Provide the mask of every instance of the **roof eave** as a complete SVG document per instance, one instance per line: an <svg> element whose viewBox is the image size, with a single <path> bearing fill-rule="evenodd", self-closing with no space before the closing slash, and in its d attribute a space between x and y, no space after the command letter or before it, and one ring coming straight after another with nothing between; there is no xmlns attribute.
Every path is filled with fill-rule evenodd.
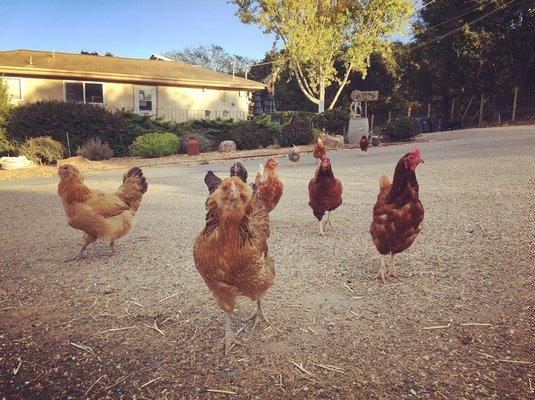
<svg viewBox="0 0 535 400"><path fill-rule="evenodd" d="M252 81L242 82L246 79L240 78L235 82L206 80L153 78L148 76L134 75L120 75L111 73L64 70L53 70L41 68L26 67L0 66L0 73L6 74L13 74L23 77L45 77L58 79L73 78L84 80L98 80L110 82L129 83L152 84L167 86L225 89L252 91L265 89L266 85Z"/></svg>

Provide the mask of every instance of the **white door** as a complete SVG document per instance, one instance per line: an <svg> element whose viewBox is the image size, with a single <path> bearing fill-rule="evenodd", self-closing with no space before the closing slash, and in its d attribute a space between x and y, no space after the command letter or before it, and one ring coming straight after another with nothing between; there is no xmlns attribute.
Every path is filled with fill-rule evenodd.
<svg viewBox="0 0 535 400"><path fill-rule="evenodd" d="M146 86L134 85L134 109L137 114L148 115L156 115L157 99L157 92L155 86Z"/></svg>

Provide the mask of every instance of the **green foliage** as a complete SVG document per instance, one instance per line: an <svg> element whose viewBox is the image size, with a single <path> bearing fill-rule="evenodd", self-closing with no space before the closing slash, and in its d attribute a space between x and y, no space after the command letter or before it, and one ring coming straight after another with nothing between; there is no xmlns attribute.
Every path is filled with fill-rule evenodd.
<svg viewBox="0 0 535 400"><path fill-rule="evenodd" d="M41 164L51 164L56 162L57 160L62 159L65 153L65 149L63 145L49 136L43 136L41 137L31 138L25 141L19 150L22 155L35 162Z"/></svg>
<svg viewBox="0 0 535 400"><path fill-rule="evenodd" d="M67 134L70 142L70 148L74 149L93 137L100 137L109 143L118 155L124 155L129 145L133 139L131 135L127 133L125 123L120 112L113 113L104 108L97 105L78 103L73 103L51 100L46 100L30 103L24 103L14 108L9 116L7 128L8 137L19 141L23 141L30 137L49 136L67 146Z"/></svg>
<svg viewBox="0 0 535 400"><path fill-rule="evenodd" d="M180 140L178 136L173 133L167 132L168 133L154 132L149 133L137 137L130 147L130 154L134 156L151 158L156 157L166 156L177 153L180 148Z"/></svg>
<svg viewBox="0 0 535 400"><path fill-rule="evenodd" d="M349 121L349 113L346 111L338 109L331 110L327 110L323 113L318 115L318 120L315 126L326 131L331 134L344 135L347 129Z"/></svg>
<svg viewBox="0 0 535 400"><path fill-rule="evenodd" d="M8 154L14 151L15 147L13 143L6 136L6 128L5 130L6 119L10 111L11 107L9 101L9 96L7 86L1 78L0 80L0 156Z"/></svg>
<svg viewBox="0 0 535 400"><path fill-rule="evenodd" d="M271 121L270 117L264 117L262 118L253 118L249 120L239 121L231 132L231 138L236 144L237 149L242 150L247 150L260 148L264 148L275 143L276 139L280 134L281 130L279 125Z"/></svg>
<svg viewBox="0 0 535 400"><path fill-rule="evenodd" d="M207 151L216 150L218 147L220 142L224 140L231 140L231 132L234 128L236 124L232 119L217 119L213 120L205 119L200 120L189 120L177 125L178 132L184 137L183 142L183 150L185 153L185 143L189 136L195 136L199 141L201 151Z"/></svg>
<svg viewBox="0 0 535 400"><path fill-rule="evenodd" d="M77 148L76 153L81 156L93 161L97 161L109 159L113 156L113 151L107 143L103 141L99 138L91 138L82 145Z"/></svg>
<svg viewBox="0 0 535 400"><path fill-rule="evenodd" d="M295 117L283 126L279 137L278 142L281 147L288 147L294 145L304 145L309 144L313 141L314 137L314 129L312 123L308 119L304 118Z"/></svg>
<svg viewBox="0 0 535 400"><path fill-rule="evenodd" d="M16 148L15 144L7 138L4 131L0 127L0 157L5 155L9 155L15 152Z"/></svg>
<svg viewBox="0 0 535 400"><path fill-rule="evenodd" d="M393 119L382 127L382 134L388 136L392 140L396 141L401 140L405 140L411 138L420 133L420 129L417 123L415 118L407 117L405 118Z"/></svg>
<svg viewBox="0 0 535 400"><path fill-rule="evenodd" d="M232 0L238 7L238 15L244 23L262 25L267 33L273 34L283 42L284 48L279 61L285 61L294 74L302 91L311 102L319 105L319 112L323 111L321 103L325 98L326 89L336 81L341 88L345 87L350 71L357 71L365 75L371 54L375 52L386 54L390 51L389 38L394 34L399 33L405 28L414 8L414 2L410 0L393 0L386 2L382 0L354 1L309 0ZM330 107L333 108L339 95L335 94ZM343 65L343 72L336 68L337 63Z"/></svg>

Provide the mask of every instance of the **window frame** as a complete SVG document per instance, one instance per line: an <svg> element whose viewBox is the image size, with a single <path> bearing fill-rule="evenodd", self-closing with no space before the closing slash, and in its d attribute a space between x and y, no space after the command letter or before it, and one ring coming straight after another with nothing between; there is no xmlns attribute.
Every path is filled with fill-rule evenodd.
<svg viewBox="0 0 535 400"><path fill-rule="evenodd" d="M63 80L63 99L64 101L68 101L66 97L66 84L69 83L81 83L82 85L83 102L84 104L88 104L105 105L106 98L105 97L105 87L104 82L92 81L70 80ZM91 102L86 100L86 84L100 84L102 87L102 102Z"/></svg>
<svg viewBox="0 0 535 400"><path fill-rule="evenodd" d="M7 87L7 81L10 80L14 81L18 81L18 87L19 97L16 97L12 96L11 92L9 90L8 93L10 100L22 100L23 96L22 95L22 79L19 77L14 77L2 76L1 78L0 76L0 80L4 81Z"/></svg>

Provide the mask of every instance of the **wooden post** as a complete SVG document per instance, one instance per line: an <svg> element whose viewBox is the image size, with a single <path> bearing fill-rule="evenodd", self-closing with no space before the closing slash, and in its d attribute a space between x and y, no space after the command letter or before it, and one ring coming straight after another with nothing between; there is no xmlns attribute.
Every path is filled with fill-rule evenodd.
<svg viewBox="0 0 535 400"><path fill-rule="evenodd" d="M365 116L367 119L368 115L368 103L369 102L365 101Z"/></svg>
<svg viewBox="0 0 535 400"><path fill-rule="evenodd" d="M479 126L481 127L483 123L483 119L484 105L484 94L481 94L480 104L479 113Z"/></svg>
<svg viewBox="0 0 535 400"><path fill-rule="evenodd" d="M518 86L515 86L514 89L514 96L512 114L512 121L515 121L516 117L517 100L518 96Z"/></svg>
<svg viewBox="0 0 535 400"><path fill-rule="evenodd" d="M430 118L431 114L431 103L428 103L427 112L427 118Z"/></svg>
<svg viewBox="0 0 535 400"><path fill-rule="evenodd" d="M371 126L370 130L373 130L374 124L374 114L372 114L371 117Z"/></svg>
<svg viewBox="0 0 535 400"><path fill-rule="evenodd" d="M388 111L388 121L386 122L390 122L392 118L392 112L390 111Z"/></svg>
<svg viewBox="0 0 535 400"><path fill-rule="evenodd" d="M450 114L450 123L453 119L454 111L455 102L455 100L453 97L452 100Z"/></svg>

